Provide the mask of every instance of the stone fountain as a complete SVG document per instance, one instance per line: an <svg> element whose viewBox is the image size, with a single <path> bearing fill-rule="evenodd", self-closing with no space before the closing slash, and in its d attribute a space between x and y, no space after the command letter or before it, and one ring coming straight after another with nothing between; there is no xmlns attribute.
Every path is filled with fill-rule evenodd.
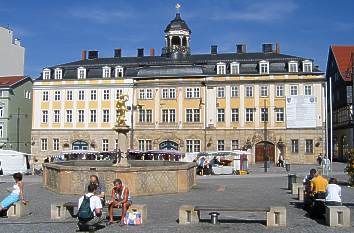
<svg viewBox="0 0 354 233"><path fill-rule="evenodd" d="M96 174L100 179L100 181L105 183L107 193L109 193L113 186L113 181L118 178L129 188L133 196L176 193L181 192L188 192L196 184L195 175L195 163L166 161L128 160L127 153L124 155L128 148L128 142L127 138L130 128L125 122L125 115L128 110L125 104L129 97L123 94L118 101L116 106L118 114L117 117L117 122L113 129L118 135L118 154L116 162L112 166L112 161L76 160L44 164L43 181L43 186L49 190L53 191L60 194L83 194L85 186L89 179L89 175Z"/></svg>

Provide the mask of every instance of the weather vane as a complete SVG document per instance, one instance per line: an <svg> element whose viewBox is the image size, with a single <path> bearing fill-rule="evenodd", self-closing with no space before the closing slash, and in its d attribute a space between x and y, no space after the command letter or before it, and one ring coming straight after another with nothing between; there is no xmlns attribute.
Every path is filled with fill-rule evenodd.
<svg viewBox="0 0 354 233"><path fill-rule="evenodd" d="M176 6L176 10L178 14L179 12L179 10L181 6L181 4L177 3Z"/></svg>

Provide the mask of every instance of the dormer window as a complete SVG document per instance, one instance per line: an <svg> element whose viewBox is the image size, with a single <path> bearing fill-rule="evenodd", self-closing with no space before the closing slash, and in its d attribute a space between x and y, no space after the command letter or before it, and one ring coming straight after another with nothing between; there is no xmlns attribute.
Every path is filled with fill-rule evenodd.
<svg viewBox="0 0 354 233"><path fill-rule="evenodd" d="M46 68L47 69L43 69L43 79L45 80L49 80L51 75L51 73L50 69Z"/></svg>
<svg viewBox="0 0 354 233"><path fill-rule="evenodd" d="M54 79L62 79L62 73L63 73L61 68L56 68L54 71Z"/></svg>
<svg viewBox="0 0 354 233"><path fill-rule="evenodd" d="M230 66L230 73L233 74L239 74L239 63L235 62L232 62Z"/></svg>
<svg viewBox="0 0 354 233"><path fill-rule="evenodd" d="M221 75L226 74L226 64L222 62L218 62L220 63L217 63L217 74Z"/></svg>
<svg viewBox="0 0 354 233"><path fill-rule="evenodd" d="M118 77L123 77L124 75L124 70L122 66L116 66L115 71L115 75L116 79Z"/></svg>
<svg viewBox="0 0 354 233"><path fill-rule="evenodd" d="M265 61L260 61L259 64L259 73L262 74L269 74L269 62Z"/></svg>
<svg viewBox="0 0 354 233"><path fill-rule="evenodd" d="M78 79L86 79L86 69L83 67L79 67L77 70L77 75Z"/></svg>
<svg viewBox="0 0 354 233"><path fill-rule="evenodd" d="M306 61L303 61L303 72L307 73L311 73L312 71L312 62L308 60L304 60Z"/></svg>
<svg viewBox="0 0 354 233"><path fill-rule="evenodd" d="M110 78L111 76L111 68L107 66L105 66L104 68L103 66L102 73L102 77L105 78Z"/></svg>
<svg viewBox="0 0 354 233"><path fill-rule="evenodd" d="M294 73L298 72L298 63L295 61L290 61L288 64L288 72L290 73Z"/></svg>

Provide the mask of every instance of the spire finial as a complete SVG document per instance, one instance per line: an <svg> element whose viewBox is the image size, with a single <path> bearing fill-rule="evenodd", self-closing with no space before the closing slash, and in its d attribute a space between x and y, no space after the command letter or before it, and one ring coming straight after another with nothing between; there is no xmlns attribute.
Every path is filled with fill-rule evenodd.
<svg viewBox="0 0 354 233"><path fill-rule="evenodd" d="M175 7L176 7L176 12L179 13L179 10L181 6L181 4L177 3Z"/></svg>

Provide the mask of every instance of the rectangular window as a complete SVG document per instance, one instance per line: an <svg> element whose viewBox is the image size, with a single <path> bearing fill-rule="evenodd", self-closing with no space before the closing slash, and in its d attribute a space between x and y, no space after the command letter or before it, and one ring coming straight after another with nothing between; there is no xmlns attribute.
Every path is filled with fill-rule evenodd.
<svg viewBox="0 0 354 233"><path fill-rule="evenodd" d="M218 140L217 143L217 147L218 151L224 151L225 149L225 145L224 140Z"/></svg>
<svg viewBox="0 0 354 233"><path fill-rule="evenodd" d="M217 97L220 98L225 98L225 88L223 87L218 87L217 90Z"/></svg>
<svg viewBox="0 0 354 233"><path fill-rule="evenodd" d="M85 95L84 90L80 90L78 94L78 100L84 100L85 99Z"/></svg>
<svg viewBox="0 0 354 233"><path fill-rule="evenodd" d="M193 98L193 89L191 88L186 88L186 98Z"/></svg>
<svg viewBox="0 0 354 233"><path fill-rule="evenodd" d="M138 140L138 147L140 151L145 151L145 140Z"/></svg>
<svg viewBox="0 0 354 233"><path fill-rule="evenodd" d="M48 101L49 99L49 95L48 91L43 91L42 94L42 101Z"/></svg>
<svg viewBox="0 0 354 233"><path fill-rule="evenodd" d="M225 120L225 109L223 109L219 108L218 110L217 108L217 116L218 122L224 122Z"/></svg>
<svg viewBox="0 0 354 233"><path fill-rule="evenodd" d="M169 88L169 99L175 99L176 97L176 92L175 88L171 88L170 90Z"/></svg>
<svg viewBox="0 0 354 233"><path fill-rule="evenodd" d="M59 147L60 143L58 138L54 138L53 141L53 151L59 151Z"/></svg>
<svg viewBox="0 0 354 233"><path fill-rule="evenodd" d="M189 152L200 152L200 140L186 140L186 151Z"/></svg>
<svg viewBox="0 0 354 233"><path fill-rule="evenodd" d="M284 108L277 108L275 109L276 115L276 121L279 122L283 122L284 120Z"/></svg>
<svg viewBox="0 0 354 233"><path fill-rule="evenodd" d="M108 123L109 121L109 110L108 109L104 109L103 112L103 121L104 123Z"/></svg>
<svg viewBox="0 0 354 233"><path fill-rule="evenodd" d="M110 98L110 90L103 90L103 99L105 100L109 100Z"/></svg>
<svg viewBox="0 0 354 233"><path fill-rule="evenodd" d="M48 149L48 139L46 138L41 138L41 151L47 151Z"/></svg>
<svg viewBox="0 0 354 233"><path fill-rule="evenodd" d="M152 89L146 89L146 99L152 99Z"/></svg>
<svg viewBox="0 0 354 233"><path fill-rule="evenodd" d="M186 109L186 122L200 122L200 109Z"/></svg>
<svg viewBox="0 0 354 233"><path fill-rule="evenodd" d="M139 99L145 99L145 89L139 89Z"/></svg>
<svg viewBox="0 0 354 233"><path fill-rule="evenodd" d="M267 97L268 95L268 86L261 86L260 89L260 96L263 97Z"/></svg>
<svg viewBox="0 0 354 233"><path fill-rule="evenodd" d="M151 123L152 121L152 109L146 109L146 122Z"/></svg>
<svg viewBox="0 0 354 233"><path fill-rule="evenodd" d="M3 117L4 115L4 106L0 106L0 117Z"/></svg>
<svg viewBox="0 0 354 233"><path fill-rule="evenodd" d="M233 74L239 74L239 64L231 64L230 69L230 73Z"/></svg>
<svg viewBox="0 0 354 233"><path fill-rule="evenodd" d="M225 74L226 72L226 65L222 64L218 64L220 65L217 65L217 74Z"/></svg>
<svg viewBox="0 0 354 233"><path fill-rule="evenodd" d="M299 151L299 141L296 139L292 139L291 142L291 152L294 153L298 153Z"/></svg>
<svg viewBox="0 0 354 233"><path fill-rule="evenodd" d="M79 123L83 123L84 121L84 110L78 110L78 121Z"/></svg>
<svg viewBox="0 0 354 233"><path fill-rule="evenodd" d="M253 86L246 86L246 97L253 97Z"/></svg>
<svg viewBox="0 0 354 233"><path fill-rule="evenodd" d="M309 139L306 139L305 142L305 153L308 153L313 154L313 140Z"/></svg>
<svg viewBox="0 0 354 233"><path fill-rule="evenodd" d="M60 91L55 91L54 94L54 100L56 101L60 101L61 94Z"/></svg>
<svg viewBox="0 0 354 233"><path fill-rule="evenodd" d="M193 109L186 109L186 122L193 122Z"/></svg>
<svg viewBox="0 0 354 233"><path fill-rule="evenodd" d="M144 109L140 109L139 112L139 122L145 122L146 121L146 117L145 110Z"/></svg>
<svg viewBox="0 0 354 233"><path fill-rule="evenodd" d="M268 108L261 108L261 122L268 122Z"/></svg>
<svg viewBox="0 0 354 233"><path fill-rule="evenodd" d="M43 110L42 113L42 123L48 123L48 111L47 110Z"/></svg>
<svg viewBox="0 0 354 233"><path fill-rule="evenodd" d="M196 87L198 88L186 88L186 98L200 98L200 88Z"/></svg>
<svg viewBox="0 0 354 233"><path fill-rule="evenodd" d="M1 123L0 125L0 138L3 138L4 133L3 135L4 127Z"/></svg>
<svg viewBox="0 0 354 233"><path fill-rule="evenodd" d="M168 99L168 89L162 89L162 99Z"/></svg>
<svg viewBox="0 0 354 233"><path fill-rule="evenodd" d="M109 147L109 143L108 139L102 139L102 151L107 152Z"/></svg>
<svg viewBox="0 0 354 233"><path fill-rule="evenodd" d="M194 122L200 122L200 109L193 109L194 115Z"/></svg>
<svg viewBox="0 0 354 233"><path fill-rule="evenodd" d="M239 120L239 109L237 108L232 108L232 109L231 113L232 111L231 118L232 122L238 122Z"/></svg>
<svg viewBox="0 0 354 233"><path fill-rule="evenodd" d="M60 121L60 110L54 110L54 123L59 123Z"/></svg>
<svg viewBox="0 0 354 233"><path fill-rule="evenodd" d="M91 123L95 123L96 122L96 118L97 112L95 109L91 109L93 110L90 110L90 121Z"/></svg>
<svg viewBox="0 0 354 233"><path fill-rule="evenodd" d="M95 90L91 90L90 93L90 99L92 100L96 100L97 98L97 91Z"/></svg>
<svg viewBox="0 0 354 233"><path fill-rule="evenodd" d="M121 89L117 89L116 92L116 99L119 99L122 94L123 94L123 90Z"/></svg>
<svg viewBox="0 0 354 233"><path fill-rule="evenodd" d="M200 88L196 87L198 88L193 88L194 98L200 98Z"/></svg>
<svg viewBox="0 0 354 233"><path fill-rule="evenodd" d="M176 112L175 109L169 109L169 116L170 120L168 121L173 122L175 122L176 116L175 117Z"/></svg>
<svg viewBox="0 0 354 233"><path fill-rule="evenodd" d="M298 72L298 64L296 63L289 63L289 72Z"/></svg>
<svg viewBox="0 0 354 233"><path fill-rule="evenodd" d="M67 91L66 95L66 99L69 101L73 100L73 94L71 90L69 91Z"/></svg>
<svg viewBox="0 0 354 233"><path fill-rule="evenodd" d="M267 63L260 63L260 74L268 74L269 72L269 64Z"/></svg>
<svg viewBox="0 0 354 233"><path fill-rule="evenodd" d="M145 140L146 148L147 152L149 150L152 150L152 140Z"/></svg>
<svg viewBox="0 0 354 233"><path fill-rule="evenodd" d="M276 97L284 97L284 86L282 85L277 85L276 88Z"/></svg>
<svg viewBox="0 0 354 233"><path fill-rule="evenodd" d="M311 96L312 94L312 86L310 85L305 85L304 88L304 94L308 96Z"/></svg>
<svg viewBox="0 0 354 233"><path fill-rule="evenodd" d="M238 86L231 86L231 97L238 97L239 93L238 95Z"/></svg>
<svg viewBox="0 0 354 233"><path fill-rule="evenodd" d="M176 97L176 92L175 88L169 88L171 89L165 88L163 89L162 90L162 99L175 99Z"/></svg>
<svg viewBox="0 0 354 233"><path fill-rule="evenodd" d="M115 149L118 150L119 146L118 148L119 142L119 140L117 139L115 139Z"/></svg>
<svg viewBox="0 0 354 233"><path fill-rule="evenodd" d="M312 72L312 64L310 63L304 63L303 66L303 72Z"/></svg>
<svg viewBox="0 0 354 233"><path fill-rule="evenodd" d="M168 109L162 109L162 122L168 122Z"/></svg>
<svg viewBox="0 0 354 233"><path fill-rule="evenodd" d="M290 95L294 96L298 95L298 86L296 85L291 85L290 88Z"/></svg>
<svg viewBox="0 0 354 233"><path fill-rule="evenodd" d="M239 149L239 140L232 140L231 145L232 143L232 148L230 149L235 150Z"/></svg>
<svg viewBox="0 0 354 233"><path fill-rule="evenodd" d="M246 108L246 122L253 122L254 120L254 109L252 108Z"/></svg>
<svg viewBox="0 0 354 233"><path fill-rule="evenodd" d="M72 110L66 110L66 122L68 123L72 123Z"/></svg>

